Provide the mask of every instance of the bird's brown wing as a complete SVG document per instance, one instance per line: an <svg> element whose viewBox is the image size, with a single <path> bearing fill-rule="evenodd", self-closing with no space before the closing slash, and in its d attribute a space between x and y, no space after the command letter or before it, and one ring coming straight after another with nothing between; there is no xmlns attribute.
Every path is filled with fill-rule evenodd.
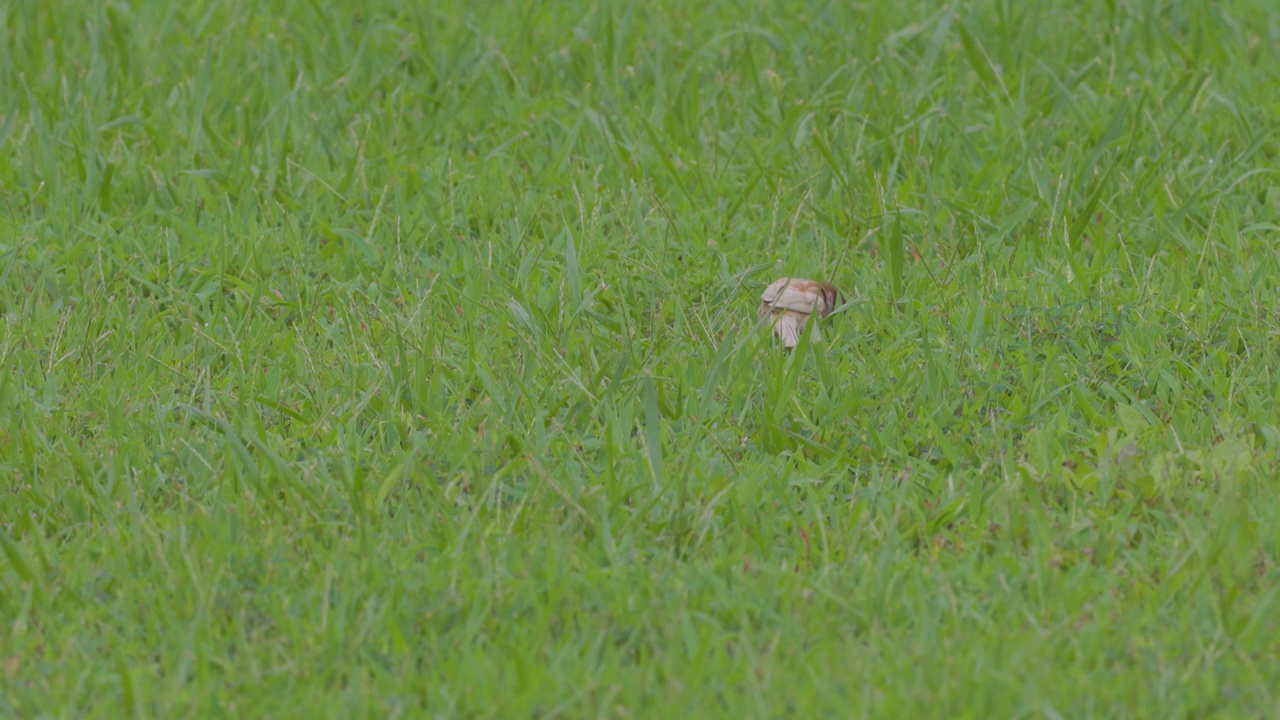
<svg viewBox="0 0 1280 720"><path fill-rule="evenodd" d="M815 307L823 300L820 285L809 280L784 278L771 284L762 295L762 308L766 307L774 311L790 311L807 314L814 312Z"/></svg>

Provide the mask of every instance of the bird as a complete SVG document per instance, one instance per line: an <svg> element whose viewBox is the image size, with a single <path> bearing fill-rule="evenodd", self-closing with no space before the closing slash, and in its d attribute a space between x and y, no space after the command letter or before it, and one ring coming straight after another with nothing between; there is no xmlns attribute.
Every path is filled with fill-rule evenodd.
<svg viewBox="0 0 1280 720"><path fill-rule="evenodd" d="M799 278L784 277L770 284L763 292L757 318L762 321L772 316L774 333L783 340L785 347L790 348L797 346L801 332L810 315L816 313L819 319L824 319L835 309L842 297L841 292L829 282L822 282Z"/></svg>

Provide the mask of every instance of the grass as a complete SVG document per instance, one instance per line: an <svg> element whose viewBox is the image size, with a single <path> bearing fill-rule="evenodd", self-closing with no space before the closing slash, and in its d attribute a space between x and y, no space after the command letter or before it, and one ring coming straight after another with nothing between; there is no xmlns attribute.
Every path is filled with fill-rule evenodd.
<svg viewBox="0 0 1280 720"><path fill-rule="evenodd" d="M1280 502L1280 322L1280 11L1267 1L968 2L444 3L160 0L53 2L0 5L0 715L11 717L781 717L1269 717L1280 711ZM833 279L850 300L813 341L785 354L753 322L760 290L783 274Z"/></svg>

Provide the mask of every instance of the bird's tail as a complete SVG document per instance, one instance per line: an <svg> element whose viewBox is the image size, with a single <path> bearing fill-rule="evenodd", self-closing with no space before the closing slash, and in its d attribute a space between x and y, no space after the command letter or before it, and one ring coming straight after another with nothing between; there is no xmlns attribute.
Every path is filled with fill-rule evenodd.
<svg viewBox="0 0 1280 720"><path fill-rule="evenodd" d="M774 326L775 333L784 343L785 348L794 348L798 343L800 335L804 328L808 315L791 312L784 312L778 318Z"/></svg>

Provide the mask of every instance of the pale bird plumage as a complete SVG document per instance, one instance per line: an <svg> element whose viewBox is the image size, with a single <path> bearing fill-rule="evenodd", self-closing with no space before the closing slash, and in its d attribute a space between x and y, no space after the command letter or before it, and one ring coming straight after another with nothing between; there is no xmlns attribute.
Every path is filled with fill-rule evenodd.
<svg viewBox="0 0 1280 720"><path fill-rule="evenodd" d="M761 303L758 310L758 318L762 321L772 317L774 332L788 348L795 347L810 315L816 314L819 320L824 319L837 307L840 293L831 283L798 278L782 278L769 285L761 296Z"/></svg>

